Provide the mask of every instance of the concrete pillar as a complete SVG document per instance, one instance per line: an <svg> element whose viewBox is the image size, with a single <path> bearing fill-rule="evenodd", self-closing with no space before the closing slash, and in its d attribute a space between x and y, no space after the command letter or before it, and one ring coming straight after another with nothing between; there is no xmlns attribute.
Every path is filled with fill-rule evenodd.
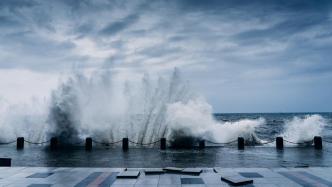
<svg viewBox="0 0 332 187"><path fill-rule="evenodd" d="M85 141L85 149L88 151L92 150L92 138L91 137L87 137Z"/></svg>
<svg viewBox="0 0 332 187"><path fill-rule="evenodd" d="M57 149L58 145L58 141L57 137L52 137L50 141L50 146L51 150L53 150Z"/></svg>
<svg viewBox="0 0 332 187"><path fill-rule="evenodd" d="M315 136L314 139L314 145L315 149L320 150L322 149L322 138L319 136Z"/></svg>
<svg viewBox="0 0 332 187"><path fill-rule="evenodd" d="M199 143L199 147L200 149L204 149L205 147L205 140L200 140Z"/></svg>
<svg viewBox="0 0 332 187"><path fill-rule="evenodd" d="M161 150L165 150L166 148L166 138L161 138L160 141L160 148Z"/></svg>
<svg viewBox="0 0 332 187"><path fill-rule="evenodd" d="M123 151L127 151L129 147L129 142L128 138L123 138L122 143L122 147Z"/></svg>
<svg viewBox="0 0 332 187"><path fill-rule="evenodd" d="M20 149L24 149L24 137L18 137L17 140L17 149L20 150Z"/></svg>
<svg viewBox="0 0 332 187"><path fill-rule="evenodd" d="M284 146L283 141L284 143L283 138L284 137L276 137L276 149L282 150Z"/></svg>
<svg viewBox="0 0 332 187"><path fill-rule="evenodd" d="M238 148L239 150L243 150L244 148L244 143L245 145L244 138L242 137L238 137Z"/></svg>

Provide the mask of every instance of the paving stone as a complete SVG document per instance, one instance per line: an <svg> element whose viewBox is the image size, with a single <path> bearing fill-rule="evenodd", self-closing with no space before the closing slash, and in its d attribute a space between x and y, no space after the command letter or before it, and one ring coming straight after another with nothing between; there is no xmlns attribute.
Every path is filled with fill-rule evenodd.
<svg viewBox="0 0 332 187"><path fill-rule="evenodd" d="M145 178L138 179L136 183L134 184L137 185L157 185L159 181L159 177L155 178L149 178L145 177Z"/></svg>
<svg viewBox="0 0 332 187"><path fill-rule="evenodd" d="M130 185L134 185L137 181L137 179L132 179L118 178L112 185L112 186L115 185L123 185L127 186Z"/></svg>
<svg viewBox="0 0 332 187"><path fill-rule="evenodd" d="M149 169L144 169L145 174L149 175L150 174L161 174L165 172L162 168L147 168Z"/></svg>
<svg viewBox="0 0 332 187"><path fill-rule="evenodd" d="M123 172L125 168L59 168L37 167L9 167L5 168L0 168L0 186L13 187L25 187L30 185L32 187L44 187L48 186L57 187L85 187L89 186L108 187L180 187L207 187L228 186L232 185L221 180L221 176L229 177L234 176L241 177L247 180L244 176L254 179L253 183L245 186L265 187L288 186L294 187L307 186L332 186L332 178L331 176L332 168L328 167L302 168L216 168L204 168L202 173L198 176L189 176L181 172L156 174L154 175L147 175L143 172L136 178L117 178L118 172L114 171L119 171ZM128 172L136 172L148 170L147 168L128 168ZM216 174L214 170L218 170Z"/></svg>
<svg viewBox="0 0 332 187"><path fill-rule="evenodd" d="M158 187L158 185L157 184L153 185L149 185L143 184L144 185L139 184L135 184L135 187Z"/></svg>
<svg viewBox="0 0 332 187"><path fill-rule="evenodd" d="M223 181L222 181L220 176L216 175L211 175L209 176L202 176L202 178L206 185L207 184L216 185L227 184Z"/></svg>
<svg viewBox="0 0 332 187"><path fill-rule="evenodd" d="M202 169L200 168L186 168L181 171L181 172L185 174L189 174L200 175L198 174L202 173Z"/></svg>
<svg viewBox="0 0 332 187"><path fill-rule="evenodd" d="M165 175L160 175L159 182L160 185L180 185L181 183L180 176L175 174L163 174Z"/></svg>
<svg viewBox="0 0 332 187"><path fill-rule="evenodd" d="M32 184L28 185L28 187L50 187L53 185L51 184Z"/></svg>
<svg viewBox="0 0 332 187"><path fill-rule="evenodd" d="M295 182L303 186L324 186L322 185L328 186L332 186L332 182L330 181L328 181L319 177L303 171L291 171L287 172L278 172L281 174Z"/></svg>
<svg viewBox="0 0 332 187"><path fill-rule="evenodd" d="M12 159L10 158L0 158L0 167L10 167L11 165L11 163Z"/></svg>
<svg viewBox="0 0 332 187"><path fill-rule="evenodd" d="M248 179L243 177L239 175L233 175L231 176L221 176L221 179L227 182L228 182L233 185L245 185L253 183L253 180L252 179Z"/></svg>
<svg viewBox="0 0 332 187"><path fill-rule="evenodd" d="M255 184L252 186L257 187L278 187L278 185L272 184Z"/></svg>
<svg viewBox="0 0 332 187"><path fill-rule="evenodd" d="M222 168L216 167L214 167L213 170L214 172L218 173L222 172Z"/></svg>
<svg viewBox="0 0 332 187"><path fill-rule="evenodd" d="M184 169L183 168L171 167L165 167L164 170L168 172L177 172L175 173L180 172Z"/></svg>
<svg viewBox="0 0 332 187"><path fill-rule="evenodd" d="M90 184L91 183L98 177L103 173L101 172L94 172L92 173L88 176L75 185L75 187L84 187Z"/></svg>
<svg viewBox="0 0 332 187"><path fill-rule="evenodd" d="M54 174L55 173L37 173L33 174L27 177L28 178L45 178L50 176Z"/></svg>
<svg viewBox="0 0 332 187"><path fill-rule="evenodd" d="M200 178L181 178L181 182L182 186L184 184L205 184L203 180Z"/></svg>
<svg viewBox="0 0 332 187"><path fill-rule="evenodd" d="M140 171L126 171L119 173L117 176L117 178L138 178L139 174L140 176Z"/></svg>
<svg viewBox="0 0 332 187"><path fill-rule="evenodd" d="M240 172L238 173L244 177L249 178L263 178L263 176L256 172Z"/></svg>
<svg viewBox="0 0 332 187"><path fill-rule="evenodd" d="M184 184L180 186L183 187L206 187L206 185L202 184L194 184L196 185L190 184Z"/></svg>

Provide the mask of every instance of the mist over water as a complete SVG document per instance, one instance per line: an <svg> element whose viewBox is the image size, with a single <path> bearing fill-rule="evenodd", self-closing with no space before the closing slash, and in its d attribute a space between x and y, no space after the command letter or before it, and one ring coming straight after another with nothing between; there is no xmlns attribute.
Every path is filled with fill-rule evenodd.
<svg viewBox="0 0 332 187"><path fill-rule="evenodd" d="M16 137L22 136L29 140L38 141L42 141L46 139L49 126L47 122L47 118L49 111L48 105L46 101L34 99L26 103L18 104L14 104L8 103L4 101L0 101L0 127L1 131L0 140L2 142L7 142L11 141L16 140Z"/></svg>
<svg viewBox="0 0 332 187"><path fill-rule="evenodd" d="M212 106L200 95L192 90L189 83L182 78L179 70L175 69L169 77L150 78L148 74L142 75L140 80L126 81L117 77L110 71L97 71L88 76L81 72L75 72L63 81L60 82L58 87L50 93L49 99L43 100L36 99L22 105L13 105L2 102L0 109L0 127L4 133L0 134L0 142L15 140L20 135L31 141L39 142L47 140L53 136L59 137L63 144L74 144L88 137L105 142L114 142L126 137L135 142L142 143L148 143L156 141L163 137L173 141L186 137L197 139L204 139L215 142L228 142L236 140L240 136L244 137L248 144L258 144L267 141L256 134L261 130L267 127L267 120L262 117L251 119L247 118L229 121L217 120L213 115ZM327 125L326 119L319 114L296 117L292 119L284 119L282 130L277 133L267 135L270 139L278 135L282 136L286 139L295 142L309 141L316 135L320 135Z"/></svg>

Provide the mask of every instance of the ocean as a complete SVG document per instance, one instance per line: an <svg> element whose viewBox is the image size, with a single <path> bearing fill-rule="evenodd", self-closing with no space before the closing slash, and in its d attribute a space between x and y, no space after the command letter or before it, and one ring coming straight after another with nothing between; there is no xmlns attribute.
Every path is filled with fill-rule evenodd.
<svg viewBox="0 0 332 187"><path fill-rule="evenodd" d="M84 141L82 144L58 149L59 150L50 150L47 144L40 145L36 145L25 143L25 148L22 150L16 150L16 144L0 145L0 157L7 157L12 158L12 166L36 166L59 167L159 167L171 166L184 167L296 167L321 166L323 167L332 166L332 142L332 123L332 113L252 113L248 114L244 113L236 114L232 113L222 114L218 113L213 115L219 125L238 125L237 122L244 120L262 120L263 122L254 128L255 142L247 144L244 150L237 150L237 143L223 144L206 143L206 148L202 149L195 147L188 149L167 148L166 150L160 150L158 142L153 146L138 146L133 144L129 144L129 150L125 152L121 149L121 144L110 146L105 146L97 144L93 144L93 149L89 151L84 150ZM320 135L323 139L323 150L315 150L311 144L301 144L301 141L309 141L315 135ZM284 142L285 146L284 150L276 150L274 140L276 136L283 136L287 142ZM217 143L226 143L224 142L214 142Z"/></svg>

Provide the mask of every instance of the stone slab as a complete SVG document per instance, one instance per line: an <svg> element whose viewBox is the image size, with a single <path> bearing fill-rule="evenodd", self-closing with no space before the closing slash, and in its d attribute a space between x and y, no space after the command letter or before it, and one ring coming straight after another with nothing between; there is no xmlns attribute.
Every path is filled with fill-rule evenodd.
<svg viewBox="0 0 332 187"><path fill-rule="evenodd" d="M138 178L139 174L140 176L140 171L126 171L119 173L117 176L117 178Z"/></svg>
<svg viewBox="0 0 332 187"><path fill-rule="evenodd" d="M146 168L148 169L144 169L145 174L149 175L150 174L161 174L165 172L162 168Z"/></svg>
<svg viewBox="0 0 332 187"><path fill-rule="evenodd" d="M182 172L183 170L183 168L171 167L165 167L164 170L168 172Z"/></svg>
<svg viewBox="0 0 332 187"><path fill-rule="evenodd" d="M221 180L222 180L231 184L234 185L238 186L239 185L243 185L252 184L254 180L246 178L239 175L233 175L229 176L221 175Z"/></svg>
<svg viewBox="0 0 332 187"><path fill-rule="evenodd" d="M263 176L256 172L239 172L240 175L247 178L263 178Z"/></svg>
<svg viewBox="0 0 332 187"><path fill-rule="evenodd" d="M11 165L11 160L13 159L9 158L0 158L0 167L10 167Z"/></svg>
<svg viewBox="0 0 332 187"><path fill-rule="evenodd" d="M202 169L200 168L186 168L181 171L181 172L185 174L189 174L200 175L198 174L202 173Z"/></svg>
<svg viewBox="0 0 332 187"><path fill-rule="evenodd" d="M181 178L181 184L183 185L190 184L194 185L195 184L205 184L203 180L200 178Z"/></svg>
<svg viewBox="0 0 332 187"><path fill-rule="evenodd" d="M49 172L45 172L47 173L42 172L44 173L35 173L27 177L28 178L46 178L54 174L55 173Z"/></svg>

